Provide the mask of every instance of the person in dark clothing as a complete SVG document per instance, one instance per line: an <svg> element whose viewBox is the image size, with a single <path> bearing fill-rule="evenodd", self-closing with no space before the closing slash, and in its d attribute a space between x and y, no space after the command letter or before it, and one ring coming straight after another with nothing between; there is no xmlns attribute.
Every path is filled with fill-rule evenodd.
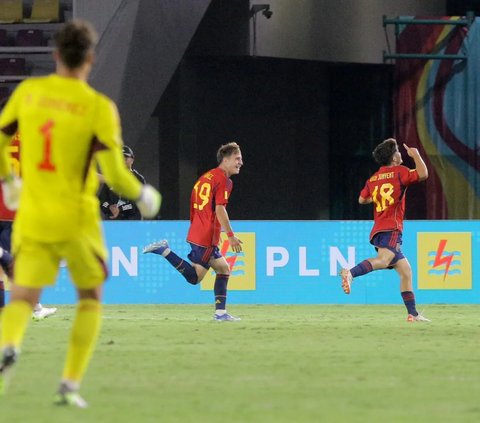
<svg viewBox="0 0 480 423"><path fill-rule="evenodd" d="M101 210L104 216L106 216L110 219L115 220L144 220L138 208L134 202L124 198L120 195L115 194L107 184L104 184L100 191L98 196L100 201ZM124 146L123 149L124 160L126 165L137 179L143 184L146 184L145 178L138 172L134 169L132 167L134 160L134 155L132 150L129 146Z"/></svg>

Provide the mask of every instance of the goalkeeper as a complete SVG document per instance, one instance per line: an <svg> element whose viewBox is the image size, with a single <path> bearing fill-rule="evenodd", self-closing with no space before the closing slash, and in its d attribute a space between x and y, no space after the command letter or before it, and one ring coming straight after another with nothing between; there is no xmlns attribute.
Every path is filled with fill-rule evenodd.
<svg viewBox="0 0 480 423"><path fill-rule="evenodd" d="M0 392L4 391L11 370L19 355L20 349L33 307L38 302L43 286L54 285L61 258L67 260L72 279L78 291L78 305L67 352L67 357L58 391L54 398L55 404L88 407L78 390L98 338L102 317L101 295L106 273L107 254L102 235L98 201L95 195L98 187L96 168L98 162L109 186L126 197L135 200L143 215L151 218L157 214L161 201L161 195L149 185L142 185L126 168L123 161L121 131L117 108L112 101L89 86L87 80L92 67L97 36L90 24L77 19L67 23L55 36L56 48L54 55L57 73L44 77L25 80L15 90L0 116L0 173L5 204L12 209L18 207L13 231L12 250L14 258L14 281L10 301L1 314L1 333ZM24 186L13 176L9 163L7 148L17 130L22 136L21 174Z"/></svg>

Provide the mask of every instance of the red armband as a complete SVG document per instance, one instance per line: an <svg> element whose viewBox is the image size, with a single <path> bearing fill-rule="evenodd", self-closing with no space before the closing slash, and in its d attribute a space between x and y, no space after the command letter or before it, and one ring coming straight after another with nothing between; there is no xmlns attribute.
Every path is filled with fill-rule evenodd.
<svg viewBox="0 0 480 423"><path fill-rule="evenodd" d="M234 236L234 234L232 230L231 232L229 232L227 233L227 237L229 237L229 238Z"/></svg>

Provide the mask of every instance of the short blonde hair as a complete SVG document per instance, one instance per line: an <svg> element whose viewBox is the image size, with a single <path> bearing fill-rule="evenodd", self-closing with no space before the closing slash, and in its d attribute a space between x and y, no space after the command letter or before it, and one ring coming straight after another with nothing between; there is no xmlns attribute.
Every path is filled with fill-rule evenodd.
<svg viewBox="0 0 480 423"><path fill-rule="evenodd" d="M225 157L229 157L233 154L235 154L240 151L240 146L235 142L231 142L229 143L221 146L217 152L217 160L218 164L222 164L221 163Z"/></svg>

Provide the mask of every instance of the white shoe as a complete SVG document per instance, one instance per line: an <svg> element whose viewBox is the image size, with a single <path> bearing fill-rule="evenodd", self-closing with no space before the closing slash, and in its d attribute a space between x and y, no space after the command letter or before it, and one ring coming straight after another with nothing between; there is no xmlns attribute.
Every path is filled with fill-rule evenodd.
<svg viewBox="0 0 480 423"><path fill-rule="evenodd" d="M214 321L241 321L241 318L236 318L226 313L222 315L215 314L214 317Z"/></svg>
<svg viewBox="0 0 480 423"><path fill-rule="evenodd" d="M169 246L168 241L164 239L164 240L159 241L148 245L143 249L143 254L150 253L158 254L159 255L163 255L163 254L167 248L168 250Z"/></svg>
<svg viewBox="0 0 480 423"><path fill-rule="evenodd" d="M426 318L420 314L419 314L416 316L411 315L409 314L407 318L407 321L410 322L430 322L431 320L427 318Z"/></svg>
<svg viewBox="0 0 480 423"><path fill-rule="evenodd" d="M60 406L72 406L80 408L88 408L88 404L76 391L77 387L75 390L68 386L68 383L62 382L57 393L54 397L54 404Z"/></svg>
<svg viewBox="0 0 480 423"><path fill-rule="evenodd" d="M33 311L32 319L35 321L39 321L44 319L47 317L52 315L56 313L57 309L58 308L54 308L42 307L37 310Z"/></svg>

